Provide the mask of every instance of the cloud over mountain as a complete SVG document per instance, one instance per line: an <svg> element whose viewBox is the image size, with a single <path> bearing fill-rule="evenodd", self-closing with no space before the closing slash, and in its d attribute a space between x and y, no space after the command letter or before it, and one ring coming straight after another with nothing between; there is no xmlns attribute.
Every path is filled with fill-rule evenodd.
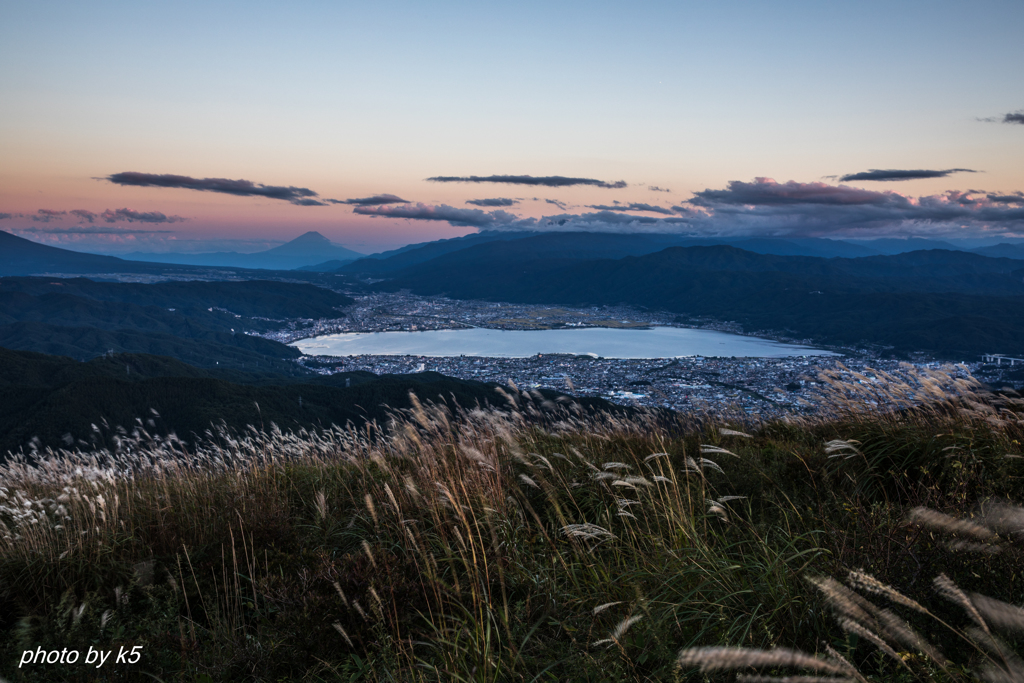
<svg viewBox="0 0 1024 683"><path fill-rule="evenodd" d="M607 182L595 179L557 176L548 176L536 177L528 175L493 175L491 176L439 176L427 178L428 181L437 182L501 183L532 186L565 187L580 185L614 189L620 189L628 186L624 181Z"/></svg>
<svg viewBox="0 0 1024 683"><path fill-rule="evenodd" d="M689 219L681 217L662 217L640 216L609 211L598 211L584 214L562 214L537 218L526 218L507 223L490 226L491 230L545 232L549 231L570 232L602 232L625 233L634 232L667 233L688 233L691 227Z"/></svg>
<svg viewBox="0 0 1024 683"><path fill-rule="evenodd" d="M501 210L486 212L480 209L464 209L443 205L438 206L418 203L413 205L367 207L357 206L352 212L362 215L449 222L452 226L463 227L490 228L516 220L517 216Z"/></svg>
<svg viewBox="0 0 1024 683"><path fill-rule="evenodd" d="M516 220L488 227L498 230L623 232L661 232L697 236L720 235L804 236L829 237L927 236L992 235L1024 235L1024 194L992 195L979 191L950 191L942 194L915 198L888 191L883 192L817 182L804 183L795 181L779 183L769 178L757 178L752 182L730 181L725 189L708 189L695 193L691 201L672 207L676 216L638 216L607 210L584 214L565 214Z"/></svg>
<svg viewBox="0 0 1024 683"><path fill-rule="evenodd" d="M617 203L613 205L588 205L588 208L607 211L643 211L657 213L665 215L674 215L673 211L663 207L642 203L633 203L627 204Z"/></svg>
<svg viewBox="0 0 1024 683"><path fill-rule="evenodd" d="M867 171L843 175L838 179L842 182L853 181L902 181L918 179L940 178L949 176L951 174L965 172L976 173L977 171L971 169L955 168L942 170L921 170L871 169Z"/></svg>
<svg viewBox="0 0 1024 683"><path fill-rule="evenodd" d="M934 235L956 235L968 229L975 233L1024 233L1024 207L1012 206L1010 202L994 201L983 193L972 191L951 191L938 195L913 198L889 191L881 192L823 183L777 182L769 178L758 178L752 183L731 180L726 190L706 190L696 193L690 203L705 213L708 221L724 230L793 235L917 234Z"/></svg>
<svg viewBox="0 0 1024 683"><path fill-rule="evenodd" d="M237 180L218 178L195 178L187 176L167 174L154 174L134 172L123 172L110 175L104 178L110 182L124 186L153 187L185 189L220 193L238 196L253 196L284 200L297 205L308 206L325 206L329 202L320 199L318 193L310 189L292 186L269 186L242 179Z"/></svg>

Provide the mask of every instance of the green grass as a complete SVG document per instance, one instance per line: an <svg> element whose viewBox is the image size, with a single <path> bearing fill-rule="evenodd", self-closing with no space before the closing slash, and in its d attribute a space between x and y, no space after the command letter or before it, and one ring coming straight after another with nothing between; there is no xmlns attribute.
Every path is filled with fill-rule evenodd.
<svg viewBox="0 0 1024 683"><path fill-rule="evenodd" d="M967 680L978 663L977 649L962 648L964 610L935 596L930 581L945 572L962 588L1014 604L1022 602L1021 565L1008 536L1005 551L979 558L953 549L941 531L906 522L910 510L923 505L962 519L987 500L1022 500L1022 461L1004 455L1019 452L1022 433L1013 404L943 374L889 380L887 402L901 410L879 410L848 377L828 378L820 416L785 422L744 425L713 414L675 418L596 415L510 388L503 412L461 412L417 403L388 426L323 432L222 434L198 449L121 435L114 450L94 453L55 453L38 463L9 462L0 473L0 675L10 681L97 680L232 681L616 681L733 680L733 674L703 673L679 663L680 650L698 647L796 648L814 653L833 646L871 680ZM910 647L901 649L909 670L839 626L830 599L806 579L843 576L858 569L928 606L955 630L936 629L933 642L956 663L943 671ZM17 666L25 649L116 649L143 645L143 658L136 664Z"/></svg>

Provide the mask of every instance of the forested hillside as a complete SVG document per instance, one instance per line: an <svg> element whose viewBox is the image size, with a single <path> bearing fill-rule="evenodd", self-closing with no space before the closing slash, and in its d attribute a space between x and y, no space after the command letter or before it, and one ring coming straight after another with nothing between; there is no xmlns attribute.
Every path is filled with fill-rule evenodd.
<svg viewBox="0 0 1024 683"><path fill-rule="evenodd" d="M940 250L858 258L825 258L757 254L728 246L674 247L637 257L569 260L523 249L521 239L518 249L499 252L493 243L451 253L400 271L375 287L390 291L408 289L420 294L445 294L453 297L529 303L585 305L628 305L671 311L679 314L737 321L748 331L769 331L828 344L868 344L903 352L925 352L952 359L989 353L1024 354L1024 273L1020 261Z"/></svg>
<svg viewBox="0 0 1024 683"><path fill-rule="evenodd" d="M271 372L253 373L235 370L205 370L165 357L122 353L82 363L69 358L0 348L0 454L28 448L34 438L38 447L109 447L121 427L129 433L139 427L154 435L174 434L191 444L221 424L239 433L251 425L268 431L273 424L286 431L386 421L389 411L410 407L410 391L422 399L470 407L477 405L501 405L504 399L495 389L496 385L456 379L433 372L379 376L366 372L341 373L328 376L312 375L290 378ZM615 408L601 399L582 399L584 406L605 409ZM555 400L560 394L546 391L545 395Z"/></svg>
<svg viewBox="0 0 1024 683"><path fill-rule="evenodd" d="M348 297L314 285L268 281L243 281L221 282L194 281L147 284L98 282L83 278L69 279L14 277L0 279L0 347L63 355L84 360L109 352L142 353L174 357L197 366L235 368L253 371L272 369L293 375L296 368L285 360L299 357L299 351L278 342L246 334L282 328L286 318L337 318L345 315L339 310L353 301Z"/></svg>

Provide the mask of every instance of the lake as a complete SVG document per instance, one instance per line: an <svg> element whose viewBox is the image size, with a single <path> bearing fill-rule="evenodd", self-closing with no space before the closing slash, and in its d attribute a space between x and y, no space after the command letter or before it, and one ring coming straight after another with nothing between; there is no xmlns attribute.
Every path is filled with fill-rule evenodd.
<svg viewBox="0 0 1024 683"><path fill-rule="evenodd" d="M667 358L681 356L727 357L777 357L838 355L832 352L765 339L709 330L656 326L648 329L628 329L596 328L510 331L480 328L409 332L345 333L297 340L291 344L307 355L351 356L355 355L468 356L517 358L543 354L587 354L609 358Z"/></svg>

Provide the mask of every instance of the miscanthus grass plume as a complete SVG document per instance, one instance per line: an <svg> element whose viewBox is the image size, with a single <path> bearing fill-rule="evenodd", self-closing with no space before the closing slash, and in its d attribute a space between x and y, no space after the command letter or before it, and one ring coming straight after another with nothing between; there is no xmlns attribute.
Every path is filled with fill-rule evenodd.
<svg viewBox="0 0 1024 683"><path fill-rule="evenodd" d="M1018 544L1021 526L1019 458L1020 426L1013 397L993 395L955 368L912 375L825 376L820 387L832 397L817 414L767 424L732 414L594 413L511 386L496 393L497 409L419 402L387 423L293 432L212 430L199 446L148 434L141 423L96 452L41 451L13 456L0 467L0 675L16 680L94 680L77 668L16 669L24 648L144 645L145 658L123 680L202 681L588 681L729 680L763 681L967 680L973 673L1012 681L1019 667L1013 640L1022 632ZM939 575L939 607L918 590Z"/></svg>

